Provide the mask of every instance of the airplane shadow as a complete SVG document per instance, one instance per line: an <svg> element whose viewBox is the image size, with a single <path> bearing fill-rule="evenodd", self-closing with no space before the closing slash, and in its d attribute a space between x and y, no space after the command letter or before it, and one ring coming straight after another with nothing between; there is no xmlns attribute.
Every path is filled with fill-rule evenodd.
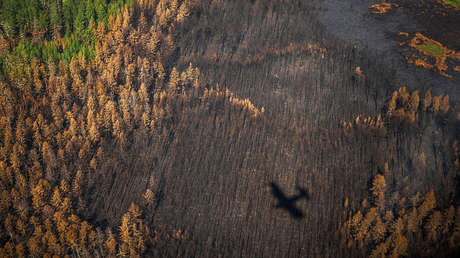
<svg viewBox="0 0 460 258"><path fill-rule="evenodd" d="M278 204L273 207L276 209L283 209L289 212L292 218L299 220L305 217L305 214L296 206L296 202L301 199L309 200L310 197L306 189L296 186L297 190L298 190L299 194L288 198L280 188L275 182L270 182L269 185L271 189L271 194L278 200Z"/></svg>

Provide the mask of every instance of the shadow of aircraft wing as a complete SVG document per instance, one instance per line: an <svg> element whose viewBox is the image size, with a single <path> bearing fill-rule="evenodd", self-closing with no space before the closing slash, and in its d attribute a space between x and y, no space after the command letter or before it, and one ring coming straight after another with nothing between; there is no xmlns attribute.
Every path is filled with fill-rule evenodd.
<svg viewBox="0 0 460 258"><path fill-rule="evenodd" d="M271 192L275 198L277 198L280 203L283 203L288 201L288 199L278 186L274 183L272 182L270 183L271 191Z"/></svg>
<svg viewBox="0 0 460 258"><path fill-rule="evenodd" d="M296 201L302 198L306 198L304 199L309 200L310 198L309 194L306 188L302 188L298 186L296 186L297 191L298 189L299 194L289 199L289 201L295 202Z"/></svg>

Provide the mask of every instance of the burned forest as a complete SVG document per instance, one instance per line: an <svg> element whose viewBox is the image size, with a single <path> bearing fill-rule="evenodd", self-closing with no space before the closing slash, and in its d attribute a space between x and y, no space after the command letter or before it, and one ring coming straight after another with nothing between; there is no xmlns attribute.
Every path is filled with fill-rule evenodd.
<svg viewBox="0 0 460 258"><path fill-rule="evenodd" d="M460 253L460 31L460 3L456 0L345 0L0 0L0 257L458 257Z"/></svg>

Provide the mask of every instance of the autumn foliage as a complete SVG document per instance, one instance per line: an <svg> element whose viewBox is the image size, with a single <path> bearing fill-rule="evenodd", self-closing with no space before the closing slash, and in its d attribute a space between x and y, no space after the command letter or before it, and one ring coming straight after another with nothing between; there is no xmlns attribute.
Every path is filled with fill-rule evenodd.
<svg viewBox="0 0 460 258"><path fill-rule="evenodd" d="M0 84L0 257L7 257L119 257L259 256L296 257L326 256L331 257L430 255L440 251L450 254L458 250L458 210L455 184L459 169L458 127L460 111L447 96L393 84L392 73L360 49L326 37L313 17L313 8L305 1L138 0L117 2L113 1L34 1L53 5L53 22L41 26L32 16L0 36L0 54L6 59ZM311 197L298 205L306 215L302 221L294 221L283 210L273 209L271 193L265 190L268 181L278 182L291 196L296 185L306 187ZM75 13L61 13L79 2L84 2ZM89 38L85 46L76 44L82 35ZM94 14L94 20L81 17L85 12ZM55 15L68 17L59 23ZM45 52L56 47L59 52Z"/></svg>

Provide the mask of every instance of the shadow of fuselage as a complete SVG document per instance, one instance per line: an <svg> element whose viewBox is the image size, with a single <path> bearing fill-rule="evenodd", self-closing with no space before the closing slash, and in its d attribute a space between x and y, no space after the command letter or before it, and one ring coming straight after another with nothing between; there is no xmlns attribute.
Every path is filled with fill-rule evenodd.
<svg viewBox="0 0 460 258"><path fill-rule="evenodd" d="M296 187L299 192L299 194L289 198L286 196L276 183L272 182L270 182L270 186L272 195L277 199L278 203L278 204L273 207L276 208L280 208L285 210L288 211L291 216L295 219L301 219L305 216L303 212L297 207L295 203L299 200L303 198L307 200L309 199L309 195L306 189L302 188L298 186Z"/></svg>

